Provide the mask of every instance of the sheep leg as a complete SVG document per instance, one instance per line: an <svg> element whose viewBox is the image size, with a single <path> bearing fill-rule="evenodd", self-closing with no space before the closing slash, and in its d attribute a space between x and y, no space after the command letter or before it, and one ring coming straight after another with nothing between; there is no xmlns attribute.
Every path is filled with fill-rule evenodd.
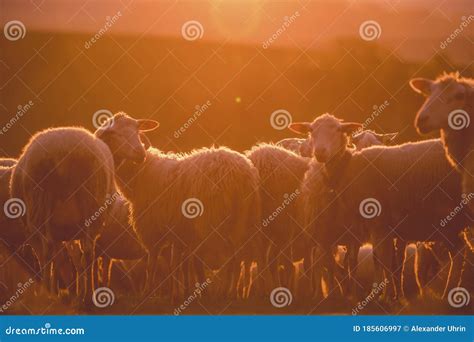
<svg viewBox="0 0 474 342"><path fill-rule="evenodd" d="M194 258L194 269L196 278L198 283L202 284L205 282L207 282L207 280L205 276L205 270L203 262L202 262L196 258ZM201 296L203 295L201 292Z"/></svg>
<svg viewBox="0 0 474 342"><path fill-rule="evenodd" d="M337 296L337 295L334 278L335 274L335 263L334 256L332 252L332 247L324 251L323 260L326 269L326 273L327 277L326 281L328 297L332 297Z"/></svg>
<svg viewBox="0 0 474 342"><path fill-rule="evenodd" d="M269 293L271 286L272 278L270 270L267 263L267 258L268 254L263 249L256 247L255 251L257 266L256 274L252 272L252 264L250 261L248 267L248 271L250 275L250 286L247 291L247 298L254 297L263 297L268 290Z"/></svg>
<svg viewBox="0 0 474 342"><path fill-rule="evenodd" d="M422 299L425 295L426 290L426 286L428 282L428 268L423 266L427 265L426 264L422 257L421 253L420 252L418 247L415 252L414 269L416 282L418 286L420 296Z"/></svg>
<svg viewBox="0 0 474 342"><path fill-rule="evenodd" d="M155 290L156 282L156 269L158 260L159 248L155 247L149 250L147 258L146 277L146 281L144 291L144 295L147 296L151 295L156 289Z"/></svg>
<svg viewBox="0 0 474 342"><path fill-rule="evenodd" d="M267 265L269 269L269 271L271 275L271 285L272 289L277 287L280 286L279 267L279 258L280 256L279 249L276 245L272 244L270 244L267 254Z"/></svg>
<svg viewBox="0 0 474 342"><path fill-rule="evenodd" d="M283 270L281 279L280 284L285 287L290 288L291 282L292 277L294 272L294 266L292 262L284 251L280 254L281 256L281 263L279 264L282 264L284 268Z"/></svg>
<svg viewBox="0 0 474 342"><path fill-rule="evenodd" d="M375 273L376 274L375 283L379 286L384 283L389 279L393 279L392 272L392 254L394 251L393 244L393 240L390 238L386 238L378 243L374 244L373 249L373 253ZM388 299L387 294L387 289L385 286L381 298Z"/></svg>
<svg viewBox="0 0 474 342"><path fill-rule="evenodd" d="M320 301L324 298L323 287L322 289L323 271L324 267L322 257L322 252L320 248L313 248L312 253L312 266L313 271L312 278L312 282L314 285L312 291L312 296L314 300Z"/></svg>
<svg viewBox="0 0 474 342"><path fill-rule="evenodd" d="M455 287L458 287L462 278L462 271L464 260L464 256L463 249L462 248L458 249L449 251L451 261L450 266L449 272L445 288L443 292L442 299L446 298L447 295L450 290Z"/></svg>
<svg viewBox="0 0 474 342"><path fill-rule="evenodd" d="M191 293L191 287L192 289L191 282L191 278L192 278L190 274L192 267L190 267L190 264L194 258L192 257L191 257L183 261L182 266L183 279L184 287L183 292L184 290L184 297L187 298Z"/></svg>
<svg viewBox="0 0 474 342"><path fill-rule="evenodd" d="M239 269L240 269L239 274L237 285L237 299L242 299L244 298L244 294L246 290L247 277L246 270L246 266L245 261L241 261Z"/></svg>
<svg viewBox="0 0 474 342"><path fill-rule="evenodd" d="M94 276L94 238L88 234L84 239L81 240L81 244L83 247L83 254L84 276L84 291L83 302L87 308L92 307L93 303L92 300L93 292L95 291Z"/></svg>
<svg viewBox="0 0 474 342"><path fill-rule="evenodd" d="M110 287L110 282L112 267L112 260L107 256L103 255L102 258L102 273L101 277L102 283L103 286Z"/></svg>
<svg viewBox="0 0 474 342"><path fill-rule="evenodd" d="M173 244L171 255L171 267L170 274L172 283L171 284L171 304L178 304L183 297L180 294L180 286L179 277L180 263L182 259L183 254L181 248L178 247L177 244Z"/></svg>
<svg viewBox="0 0 474 342"><path fill-rule="evenodd" d="M237 276L239 268L239 263L234 256L229 263L224 267L224 282L225 286L224 287L223 298L229 298L233 300L236 299L237 291L237 284L238 280Z"/></svg>
<svg viewBox="0 0 474 342"><path fill-rule="evenodd" d="M315 287L313 281L314 274L313 255L312 256L313 251L313 247L308 247L305 251L303 261L304 275L303 273L301 277L302 285L302 291L301 296L303 299L310 298L313 293Z"/></svg>
<svg viewBox="0 0 474 342"><path fill-rule="evenodd" d="M99 271L100 273L99 264L99 258L96 257L93 261L93 263L94 267L93 267L95 271L93 275L94 279L94 284L99 285L102 283L100 282L99 281ZM104 286L106 286L104 281L102 279L102 281L104 284ZM103 259L102 260L103 262Z"/></svg>
<svg viewBox="0 0 474 342"><path fill-rule="evenodd" d="M42 275L45 286L44 287L45 290L50 292L52 287L51 280L51 270L52 264L51 249L51 245L47 238L41 238L41 244L42 266Z"/></svg>
<svg viewBox="0 0 474 342"><path fill-rule="evenodd" d="M360 291L360 287L358 285L356 273L357 274L358 257L360 246L355 244L353 245L347 246L347 251L344 262L345 262L347 273L345 274L348 278L347 279L346 286L347 295L354 298L359 298Z"/></svg>
<svg viewBox="0 0 474 342"><path fill-rule="evenodd" d="M245 255L240 263L240 269L237 286L237 299L245 299L249 298L251 289L253 285L253 278L251 273L252 265L253 261L251 255Z"/></svg>
<svg viewBox="0 0 474 342"><path fill-rule="evenodd" d="M402 272L404 264L406 245L407 247L406 241L397 238L394 256L395 256L394 261L394 271L393 269L394 277L394 284L396 292L395 294L395 298L401 299L405 298L404 297L402 282Z"/></svg>
<svg viewBox="0 0 474 342"><path fill-rule="evenodd" d="M58 285L59 277L59 270L58 265L59 267L58 260L59 248L57 248L57 244L53 242L53 243L48 244L48 250L50 254L51 259L50 268L51 266L50 273L50 293L56 296L58 295L59 291L59 283Z"/></svg>

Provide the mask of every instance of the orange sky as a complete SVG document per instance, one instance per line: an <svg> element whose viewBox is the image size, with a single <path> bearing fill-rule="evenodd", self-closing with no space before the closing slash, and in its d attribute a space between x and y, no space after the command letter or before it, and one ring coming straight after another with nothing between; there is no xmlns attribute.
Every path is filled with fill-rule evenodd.
<svg viewBox="0 0 474 342"><path fill-rule="evenodd" d="M393 48L400 46L401 53L410 57L423 58L423 49L431 55L433 51L461 22L463 16L471 14L470 0L383 0L371 1L327 0L307 1L215 0L192 0L184 1L162 0L155 1L133 0L96 1L74 0L63 1L55 0L33 1L27 0L3 0L2 21L15 19L20 20L30 29L91 32L97 32L106 22L107 16L112 16L120 11L123 15L110 29L110 33L124 33L180 37L182 24L189 20L198 20L202 25L204 30L202 40L225 41L229 43L261 45L284 24L285 18L298 12L300 14L295 22L291 24L272 46L285 46L303 48L319 48L339 37L357 37L360 24L367 20L375 20L381 25L382 33L378 42ZM473 58L461 49L461 53L455 52L460 59ZM466 31L466 35L474 36L474 24ZM461 39L456 44L466 44Z"/></svg>

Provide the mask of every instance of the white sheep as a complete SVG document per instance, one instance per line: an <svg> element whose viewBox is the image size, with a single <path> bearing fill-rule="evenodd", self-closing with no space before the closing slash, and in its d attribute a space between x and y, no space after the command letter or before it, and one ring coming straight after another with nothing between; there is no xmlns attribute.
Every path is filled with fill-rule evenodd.
<svg viewBox="0 0 474 342"><path fill-rule="evenodd" d="M44 279L48 288L55 293L57 282L55 278L57 272L50 272L61 241L80 240L83 253L85 271L82 296L86 306L92 305L94 244L107 215L107 211L102 209L107 197L114 190L114 167L112 154L106 145L85 129L71 127L46 129L34 135L25 147L11 176L11 196L19 199L24 203L26 213L23 217L24 224L31 237L36 243L35 247L40 253Z"/></svg>
<svg viewBox="0 0 474 342"><path fill-rule="evenodd" d="M21 203L16 204L12 202L8 202L10 199L10 181L16 160L0 158L0 216L0 238L12 252L21 245L26 239L25 233L20 220L17 216L21 215ZM9 206L7 203L13 203Z"/></svg>
<svg viewBox="0 0 474 342"><path fill-rule="evenodd" d="M130 202L137 233L149 252L148 272L149 276L148 286L157 284L150 284L160 248L166 241L173 242L173 255L171 268L175 277L181 265L183 269L185 292L188 292L195 282L191 282L190 270L193 264L199 282L204 282L204 269L220 269L223 281L228 281L223 290L235 296L240 268L240 261L244 260L249 267L256 254L262 254L258 249L258 226L260 219L260 204L258 188L258 172L249 160L241 154L223 147L195 150L188 154L166 154L151 147L146 153L139 136L141 131L155 129L158 123L150 120L136 120L121 112L112 118L113 124L106 123L96 133L109 147L113 154L117 166L116 171L117 183L121 191ZM172 300L177 300L179 295L175 287L172 294ZM134 159L142 163L131 162L126 159Z"/></svg>
<svg viewBox="0 0 474 342"><path fill-rule="evenodd" d="M280 146L286 149L294 152L299 155L303 157L311 158L312 153L311 148L311 146L309 142L309 139L297 138L289 138L278 141L275 145Z"/></svg>
<svg viewBox="0 0 474 342"><path fill-rule="evenodd" d="M263 215L264 219L272 215L275 210L282 205L285 196L295 192L299 195L300 186L308 167L310 159L299 156L297 151L287 151L289 146L277 146L266 144L254 146L247 154L259 171L262 189ZM295 200L291 203L270 222L264 227L264 231L270 240L270 245L268 255L270 262L271 272L275 280L279 278L278 265L283 264L287 272L291 266L291 262L296 261L304 257L305 277L311 279L311 284L302 287L317 295L319 287L318 280L313 279L312 274L313 264L311 250L314 245L311 231L302 229L302 213L297 210L299 206ZM365 148L374 144L378 144L378 138L387 142L394 138L396 134L377 135L372 131L362 131L355 135L358 148ZM304 146L311 151L310 139L299 139ZM289 281L279 279L274 286L278 286ZM317 184L313 178L312 185ZM325 187L324 182L320 186ZM289 272L285 276L290 277ZM290 142L290 138L285 140Z"/></svg>
<svg viewBox="0 0 474 342"><path fill-rule="evenodd" d="M95 256L102 259L101 271L102 270L101 278L103 286L110 286L110 273L114 260L136 260L146 257L146 251L138 237L134 229L133 223L130 217L130 205L117 191L110 199L113 203L111 205L110 213L98 239L96 245L96 251Z"/></svg>
<svg viewBox="0 0 474 342"><path fill-rule="evenodd" d="M356 150L359 151L366 148L373 146L390 145L396 137L397 137L398 133L378 133L374 131L370 130L362 130L351 134L349 142L354 145Z"/></svg>
<svg viewBox="0 0 474 342"><path fill-rule="evenodd" d="M361 130L351 135L349 142L354 145L356 150L361 150L368 147L372 146L381 145L387 145L393 142L398 133L377 133L371 130ZM276 144L277 145L294 152L304 157L312 158L312 152L310 140L309 138L305 139L301 138L289 138L278 141Z"/></svg>
<svg viewBox="0 0 474 342"><path fill-rule="evenodd" d="M435 80L416 78L410 81L411 87L417 92L425 96L426 100L416 115L415 125L420 133L425 134L436 130L440 130L447 157L452 164L462 175L462 187L465 195L474 194L474 95L474 79L460 77L459 73L443 74ZM474 215L474 201L469 201L470 210Z"/></svg>
<svg viewBox="0 0 474 342"><path fill-rule="evenodd" d="M289 128L304 134L311 134L312 147L316 160L324 164L325 182L332 190L330 194L310 194L318 190L321 186L312 186L311 174L320 174L320 163L312 163L303 184L308 190L308 206L314 206L311 222L317 222L318 227L331 223L331 227L320 228L317 238L324 247L336 244L348 244L352 253L352 270L356 264L355 254L361 243L368 242L374 245L374 262L376 266L376 279L382 283L382 270L391 279L394 248L392 239L396 237L403 247L407 241L419 241L434 240L446 242L455 260L453 270L460 272L462 240L457 236L467 224L471 223L469 218L463 211L444 227L434 229L443 217L447 216L461 200L459 177L445 159L442 145L439 140L432 140L395 146L376 146L352 153L347 147L348 135L361 128L360 124L343 122L331 115L326 114L319 117L311 123L293 123ZM458 279L454 272L446 282L447 286ZM399 252L397 273L401 272L401 259L404 254ZM401 276L397 275L394 291L398 290ZM321 202L321 198L326 198L327 203Z"/></svg>
<svg viewBox="0 0 474 342"><path fill-rule="evenodd" d="M259 174L262 205L262 230L264 235L268 240L263 248L267 249L267 260L273 280L273 286L288 286L293 270L292 262L303 258L308 251L305 247L305 242L310 242L311 238L303 231L299 216L297 203L300 192L300 185L308 166L309 159L300 156L282 147L269 144L260 144L245 153L258 170ZM309 267L310 258L306 257L304 266L307 274ZM279 265L284 265L285 277L280 277Z"/></svg>

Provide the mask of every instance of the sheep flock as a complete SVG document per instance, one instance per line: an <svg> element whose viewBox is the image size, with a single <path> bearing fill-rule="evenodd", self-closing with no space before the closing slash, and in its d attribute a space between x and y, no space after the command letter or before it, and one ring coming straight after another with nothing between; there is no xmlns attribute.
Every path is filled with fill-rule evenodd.
<svg viewBox="0 0 474 342"><path fill-rule="evenodd" d="M0 158L0 303L1 313L104 313L127 314L156 313L170 314L269 313L339 314L473 313L474 270L474 81L451 72L433 80L418 78L410 80L410 87L427 99L414 118L417 131L422 135L440 130L440 138L397 143L397 133L375 132L356 122L346 122L329 113L317 115L312 122L292 122L288 127L293 137L276 142L257 142L246 151L235 151L226 147L201 147L186 154L163 151L151 145L146 133L157 129L160 123L120 112L111 117L93 133L82 127L49 128L33 135L17 159Z"/></svg>

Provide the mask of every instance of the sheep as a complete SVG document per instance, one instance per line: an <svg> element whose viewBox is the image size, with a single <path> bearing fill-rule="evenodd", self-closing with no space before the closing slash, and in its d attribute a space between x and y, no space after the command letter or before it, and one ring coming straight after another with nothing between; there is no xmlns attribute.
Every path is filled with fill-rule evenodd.
<svg viewBox="0 0 474 342"><path fill-rule="evenodd" d="M136 120L124 113L118 113L110 120L113 124L106 123L96 131L96 135L108 145L113 154L116 165L116 178L119 189L130 203L137 233L149 253L147 289L149 289L151 284L160 247L167 241L173 242L172 272L174 277L180 264L183 268L185 292L189 292L190 285L189 272L193 262L199 282L204 281L204 273L205 267L212 270L220 269L224 280L229 279L230 284L226 284L225 291L235 296L240 260L244 260L249 268L255 253L262 253L257 249L258 225L260 219L258 183L258 172L249 160L241 154L224 147L203 148L187 154L166 154L154 148L149 148L146 152L140 140L140 132L154 129L159 125L153 120ZM177 301L181 294L174 288L171 295L173 301Z"/></svg>
<svg viewBox="0 0 474 342"><path fill-rule="evenodd" d="M247 154L259 171L261 180L264 217L268 217L281 204L284 194L289 194L299 188L309 164L310 159L297 156L298 152L292 153L276 146L263 144L255 147ZM302 230L298 225L297 220L301 218L296 210L298 206L293 203L269 225L267 234L272 242L269 251L269 257L273 262L272 274L276 275L276 270L279 264L278 260L282 259L287 270L291 265L291 258L294 262L305 255L299 254L292 257L289 251L290 243L295 238L293 251L305 251L306 256L304 261L306 276L311 277L311 271L312 259L307 248L311 248L307 244L311 239L308 232ZM362 131L354 136L357 142L356 148L361 149L367 147L371 144L377 144L379 138L387 142L395 137L397 133L392 133L384 135L369 131ZM311 147L308 139L299 139L310 152L306 155L311 156ZM318 287L313 284L308 288L312 291ZM280 253L287 257L279 258ZM289 146L282 146L287 150Z"/></svg>
<svg viewBox="0 0 474 342"><path fill-rule="evenodd" d="M43 278L51 292L55 292L57 283L55 277L58 272L50 272L61 241L80 240L83 253L83 264L85 268L82 296L82 303L89 308L92 303L92 292L94 288L93 266L95 241L107 216L107 209L103 206L107 197L114 189L114 163L112 154L106 144L85 129L77 127L63 127L44 130L34 135L24 148L11 177L10 190L12 198L18 198L25 204L26 214L22 217L25 227L37 244L36 248L40 253L43 272Z"/></svg>
<svg viewBox="0 0 474 342"><path fill-rule="evenodd" d="M397 137L398 133L377 133L371 130L364 130L353 133L350 137L350 142L355 146L355 150L359 151L365 148L371 147L372 146L387 145L391 144L396 137Z"/></svg>
<svg viewBox="0 0 474 342"><path fill-rule="evenodd" d="M10 202L10 207L7 202L10 200L10 181L11 175L14 169L13 167L15 164L14 160L0 159L0 203L1 207L0 216L0 238L7 246L12 251L13 251L20 247L26 240L26 234L19 218L22 210L21 203ZM6 215L11 213L12 215Z"/></svg>
<svg viewBox="0 0 474 342"><path fill-rule="evenodd" d="M101 279L104 286L110 286L110 275L112 264L114 260L134 260L146 257L146 252L135 231L130 218L130 210L128 202L117 191L112 197L113 202L110 210L110 214L98 239L96 245L96 250L95 254L96 258L102 258L102 272Z"/></svg>
<svg viewBox="0 0 474 342"><path fill-rule="evenodd" d="M310 240L302 237L303 232L297 221L299 220L296 202L300 193L299 186L308 167L309 159L300 156L282 147L269 144L260 144L245 153L257 169L259 174L262 205L262 231L269 241L267 256L272 277L273 286L281 286L289 283L292 269L292 263L305 255L293 256L297 252L303 252L304 248L294 248L293 244ZM285 266L286 279L281 279L278 269L281 264ZM310 259L306 256L305 263L305 272L308 272Z"/></svg>
<svg viewBox="0 0 474 342"><path fill-rule="evenodd" d="M420 134L425 134L440 129L443 144L449 161L462 175L462 188L465 195L474 194L474 119L473 115L474 109L474 79L460 77L459 73L443 74L435 80L416 78L410 81L411 86L416 92L425 96L426 100L416 115L415 126ZM474 201L469 201L470 210L474 215Z"/></svg>
<svg viewBox="0 0 474 342"><path fill-rule="evenodd" d="M388 145L394 140L398 133L377 133L371 130L362 130L351 134L350 141L354 146L356 150L360 150L371 146L382 145ZM305 139L299 138L288 138L279 141L275 144L277 145L294 152L304 157L311 158L312 154L311 146L309 138Z"/></svg>
<svg viewBox="0 0 474 342"><path fill-rule="evenodd" d="M21 213L21 208L17 207L18 211L13 207L17 205L13 202L9 205L10 195L9 187L10 179L16 160L0 158L0 203L1 207L0 216L0 241L3 260L0 264L1 273L0 282L5 285L14 283L14 287L18 282L18 272L27 274L37 285L41 280L39 265L36 254L31 245L27 244L27 235L20 219L16 216ZM11 269L6 265L12 265ZM10 262L10 259L14 259L14 261Z"/></svg>
<svg viewBox="0 0 474 342"><path fill-rule="evenodd" d="M402 247L408 241L419 241L434 240L446 242L453 257L453 271L446 283L445 294L448 286L458 278L453 274L461 269L459 256L462 242L458 235L465 226L472 223L464 211L460 213L441 230L432 227L439 225L439 219L448 215L461 199L459 176L445 159L441 142L435 139L416 143L407 143L396 146L375 146L352 153L347 147L348 135L359 129L361 124L343 122L331 115L324 114L310 123L293 123L289 128L303 134L311 134L312 147L316 162L312 162L303 182L304 195L308 196L307 204L310 208L311 222L322 221L317 223L320 230L318 238L322 246L327 248L344 240L351 247L348 251L354 253L350 258L354 268L356 258L353 256L363 242L372 243L374 247L373 254L376 267L376 279L381 282L383 271L391 280L393 271L392 258L395 252L392 239L396 237ZM311 175L315 174L320 178L320 163L324 163L325 182L331 189L330 193L317 194L321 187L312 185ZM399 281L401 277L397 274L395 278L394 291L399 289ZM332 222L332 227L320 228ZM419 229L412 228L420 225Z"/></svg>
<svg viewBox="0 0 474 342"><path fill-rule="evenodd" d="M309 143L309 139L295 138L289 138L278 141L275 145L280 146L288 150L292 151L301 156L304 157L310 158L311 156L311 147Z"/></svg>

